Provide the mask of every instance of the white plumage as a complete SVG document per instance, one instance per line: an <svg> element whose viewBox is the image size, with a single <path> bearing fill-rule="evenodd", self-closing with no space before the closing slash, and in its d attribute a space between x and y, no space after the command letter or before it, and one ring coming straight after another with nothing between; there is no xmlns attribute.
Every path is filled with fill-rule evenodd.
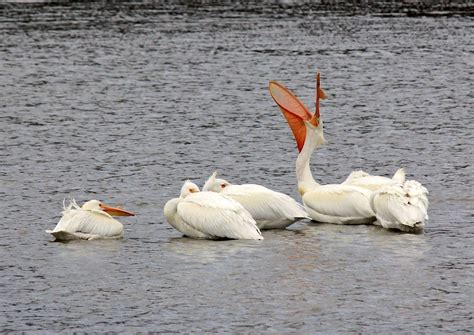
<svg viewBox="0 0 474 335"><path fill-rule="evenodd" d="M325 98L325 93L320 87L320 77L318 72L317 76L316 99L316 111L314 115L310 113L304 104L286 88L281 84L271 81L269 87L271 95L280 108L292 131L300 152L296 161L296 172L298 183L298 189L308 213L315 221L339 224L360 224L371 223L376 219L370 204L370 191L361 187L350 185L339 184L321 185L314 180L310 167L310 159L314 150L324 144L323 123L320 119L319 106L319 99Z"/></svg>
<svg viewBox="0 0 474 335"><path fill-rule="evenodd" d="M107 211L113 215L122 216L130 216L134 214L121 209L107 206L96 200L91 200L83 204L80 208L73 199L68 206L64 206L63 216L53 230L46 230L46 232L54 236L57 240L62 241L78 239L84 239L88 240L99 239L117 239L123 237L123 225L112 217Z"/></svg>
<svg viewBox="0 0 474 335"><path fill-rule="evenodd" d="M343 184L354 185L368 189L373 191L370 200L371 206L376 215L377 221L374 223L388 229L397 229L406 232L418 232L422 231L428 218L427 210L429 203L427 197L428 193L427 189L418 182L414 180L406 180L405 173L403 168L397 171L392 178L370 175L362 171L354 171L346 180Z"/></svg>
<svg viewBox="0 0 474 335"><path fill-rule="evenodd" d="M414 233L422 231L428 218L427 210L428 206L427 189L418 182L413 180L409 180L404 183L392 184L384 186L372 193L371 200L371 205L376 215L377 220L376 224L380 224L383 227L389 229L397 229L406 232Z"/></svg>
<svg viewBox="0 0 474 335"><path fill-rule="evenodd" d="M271 81L269 88L273 98L280 108L292 131L300 151L296 164L296 172L298 180L298 187L306 208L310 216L317 221L343 224L358 223L370 223L377 219L376 223L386 228L397 229L409 232L416 232L423 228L428 217L427 212L428 205L427 190L419 182L412 180L405 181L405 171L400 169L390 178L379 176L372 176L363 171L353 171L342 184L327 185L321 186L313 178L309 165L312 152L324 143L323 125L320 119L319 106L319 99L326 96L320 87L318 72L317 79L316 102L316 111L314 115L310 113L304 104L282 85Z"/></svg>
<svg viewBox="0 0 474 335"><path fill-rule="evenodd" d="M381 187L387 185L392 185L405 182L405 172L403 168L399 168L395 173L392 178L381 176L377 176L371 175L361 170L353 171L342 184L356 186L361 187L367 189L371 191L376 191Z"/></svg>
<svg viewBox="0 0 474 335"><path fill-rule="evenodd" d="M282 229L301 219L310 219L304 207L292 198L285 194L271 190L261 185L251 184L234 185L223 179L216 178L217 172L214 172L205 183L203 190L208 191L217 192L240 203L251 215L260 229Z"/></svg>
<svg viewBox="0 0 474 335"><path fill-rule="evenodd" d="M255 221L247 211L237 202L218 193L210 192L200 192L198 186L188 181L182 186L180 197L172 199L166 203L164 210L164 214L170 225L188 237L207 239L247 239L262 240L263 238L260 231L256 225Z"/></svg>
<svg viewBox="0 0 474 335"><path fill-rule="evenodd" d="M303 202L309 214L315 221L339 224L366 224L374 221L374 213L370 205L370 198L371 192L361 188L349 185L330 184L328 185L321 185L305 193L302 193Z"/></svg>

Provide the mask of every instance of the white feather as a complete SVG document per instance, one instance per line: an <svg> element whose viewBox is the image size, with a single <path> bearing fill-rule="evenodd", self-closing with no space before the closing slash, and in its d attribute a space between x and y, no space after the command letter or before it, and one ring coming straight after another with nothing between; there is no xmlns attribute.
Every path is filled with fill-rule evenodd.
<svg viewBox="0 0 474 335"><path fill-rule="evenodd" d="M64 210L62 211L63 216L53 230L46 230L46 232L51 234L58 240L87 239L87 240L100 238L111 239L121 238L123 235L123 225L105 212L98 209L81 209L74 200L71 200L67 207L63 201Z"/></svg>
<svg viewBox="0 0 474 335"><path fill-rule="evenodd" d="M301 219L310 219L303 206L287 195L279 192L274 191L260 185L252 184L234 185L222 179L216 179L216 171L209 178L202 189L216 192L220 192L221 194L238 202L250 213L260 229L282 229Z"/></svg>
<svg viewBox="0 0 474 335"><path fill-rule="evenodd" d="M351 185L361 187L373 191L377 190L384 185L400 183L405 181L405 173L403 168L397 170L392 178L381 176L377 176L371 175L361 170L353 171L342 184L347 185Z"/></svg>
<svg viewBox="0 0 474 335"><path fill-rule="evenodd" d="M298 188L301 195L306 209L311 218L317 221L338 224L366 224L375 221L375 216L370 205L370 191L357 186L340 184L321 185L314 180L310 168L310 159L313 151L323 143L323 126L321 121L316 128L308 122L305 122L306 130L306 137L304 145L296 161L296 173L298 180ZM362 171L358 174L364 175Z"/></svg>
<svg viewBox="0 0 474 335"><path fill-rule="evenodd" d="M396 229L407 232L418 232L423 229L428 218L427 210L428 206L427 191L421 184L415 181L408 181L402 184L387 185L372 194L371 200L371 204L376 215L377 220L383 228Z"/></svg>
<svg viewBox="0 0 474 335"><path fill-rule="evenodd" d="M254 239L259 240L263 239L254 219L251 216L239 203L218 193L193 191L195 193L186 193L185 187L183 186L180 198L176 198L168 201L164 208L164 213L167 220L173 227L187 236L196 238L219 239L225 238L234 239ZM188 181L187 187L192 187Z"/></svg>
<svg viewBox="0 0 474 335"><path fill-rule="evenodd" d="M321 222L327 222L339 224L358 224L371 223L374 219L374 215L369 202L371 192L362 188L348 185L331 184L317 187L303 195L303 201L309 213L314 220Z"/></svg>
<svg viewBox="0 0 474 335"><path fill-rule="evenodd" d="M381 176L373 176L361 171L356 171L352 172L343 184L358 186L373 191L370 200L371 207L375 214L377 219L376 223L385 228L392 229L396 229L407 232L417 232L423 229L428 218L427 212L428 206L427 189L418 182L414 180L406 180L405 170L402 168L397 170L393 177L389 178Z"/></svg>
<svg viewBox="0 0 474 335"><path fill-rule="evenodd" d="M390 178L379 176L372 176L361 170L352 172L342 184L326 185L321 185L314 180L310 167L311 156L315 149L324 144L324 138L323 123L319 114L319 99L324 98L324 94L320 93L320 77L318 72L317 77L316 102L316 112L313 116L292 93L279 84L270 81L270 92L273 98L279 106L292 130L298 145L301 150L296 161L296 174L298 181L298 189L303 198L303 202L310 216L317 221L342 224L369 223L377 219L374 224L381 225L386 228L395 228L403 230L412 230L423 226L428 217L427 212L428 203L427 190L420 184L414 181L406 181L405 171L402 167ZM305 135L304 143L301 149L301 136L304 131Z"/></svg>

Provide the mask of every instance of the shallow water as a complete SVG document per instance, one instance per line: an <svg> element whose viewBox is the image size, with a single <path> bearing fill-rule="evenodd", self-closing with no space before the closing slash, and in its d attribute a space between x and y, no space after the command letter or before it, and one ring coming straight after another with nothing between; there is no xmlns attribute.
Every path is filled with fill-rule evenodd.
<svg viewBox="0 0 474 335"><path fill-rule="evenodd" d="M473 26L470 18L387 18L278 11L233 11L229 8L201 7L143 8L129 11L76 5L71 7L13 7L0 13L0 135L1 224L0 237L0 328L4 331L113 331L302 333L333 332L395 333L402 332L440 333L473 331L474 199L472 87L474 57L472 40ZM270 79L284 83L313 109L314 75L319 68L329 99L321 104L328 144L313 154L312 171L322 183L340 182L354 169L363 168L374 174L391 175L398 167L405 166L408 176L420 181L430 190L430 220L423 235L402 234L371 226L324 225L303 221L284 231L264 231L265 241L201 241L184 238L165 222L161 209L168 199L177 196L183 181L189 178L201 185L216 168L224 178L236 183L256 182L298 198L294 172L296 152L291 133L266 89ZM124 240L54 243L44 230L53 228L59 219L63 199L71 196L80 202L94 198L137 212L138 216L121 220L126 228Z"/></svg>

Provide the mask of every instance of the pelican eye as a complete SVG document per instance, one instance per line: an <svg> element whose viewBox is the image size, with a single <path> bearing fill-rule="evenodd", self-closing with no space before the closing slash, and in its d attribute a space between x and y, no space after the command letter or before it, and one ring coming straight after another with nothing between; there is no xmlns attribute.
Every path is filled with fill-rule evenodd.
<svg viewBox="0 0 474 335"><path fill-rule="evenodd" d="M224 183L223 183L219 186L221 186L221 188L224 188L228 185Z"/></svg>

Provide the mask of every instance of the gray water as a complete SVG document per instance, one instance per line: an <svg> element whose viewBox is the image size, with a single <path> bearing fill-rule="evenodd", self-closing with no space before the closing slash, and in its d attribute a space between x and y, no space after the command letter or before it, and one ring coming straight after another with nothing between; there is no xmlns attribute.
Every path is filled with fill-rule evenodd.
<svg viewBox="0 0 474 335"><path fill-rule="evenodd" d="M0 13L0 179L0 211L3 215L0 228L0 330L7 331L220 332L247 333L440 333L473 331L474 203L473 186L473 22L471 18L392 18L264 10L235 11L231 8L155 7L127 10L75 7L13 7ZM430 191L429 221L423 235L402 234L371 226L340 226L302 221L282 231L264 231L264 241L201 241L184 238L164 220L162 209L167 200L177 196L183 182L188 178L201 185L214 170L233 183L258 183L298 198L294 168L297 151L290 131L267 90L268 80L279 80L295 92L310 108L314 108L314 74L320 69L323 83L329 98L321 105L328 143L313 155L312 172L323 183L341 183L353 169L363 168L374 174L391 175L398 167L405 167L409 178L422 182ZM63 199L73 197L80 203L93 198L139 213L135 218L122 218L125 228L124 240L56 243L43 230L53 228L59 220Z"/></svg>

